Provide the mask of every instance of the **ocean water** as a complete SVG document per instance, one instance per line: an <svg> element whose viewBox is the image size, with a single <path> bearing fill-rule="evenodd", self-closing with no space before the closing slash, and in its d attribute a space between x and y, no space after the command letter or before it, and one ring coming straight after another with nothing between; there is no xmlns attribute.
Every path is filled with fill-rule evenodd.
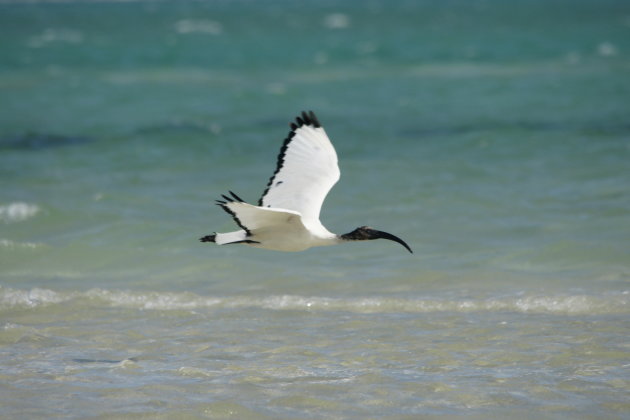
<svg viewBox="0 0 630 420"><path fill-rule="evenodd" d="M0 418L183 418L188 419L463 418L630 419L630 3L621 0L272 1L208 1L0 1ZM322 223L339 234L367 224L400 236L415 250L413 256L393 242L377 241L288 253L198 243L200 236L237 227L212 201L229 190L256 203L271 174L289 123L301 110L314 109L338 150L342 177L323 204Z"/></svg>

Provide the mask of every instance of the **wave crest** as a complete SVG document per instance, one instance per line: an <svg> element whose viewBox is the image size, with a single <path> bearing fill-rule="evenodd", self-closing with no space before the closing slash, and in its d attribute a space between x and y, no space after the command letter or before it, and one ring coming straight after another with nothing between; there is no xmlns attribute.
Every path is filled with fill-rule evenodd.
<svg viewBox="0 0 630 420"><path fill-rule="evenodd" d="M11 223L24 221L33 217L40 211L39 207L37 205L20 202L15 202L7 205L0 205L0 221L7 223Z"/></svg>
<svg viewBox="0 0 630 420"><path fill-rule="evenodd" d="M293 310L320 312L384 313L487 312L507 312L561 314L568 315L591 314L629 314L628 300L630 293L622 292L594 295L532 296L509 297L482 299L393 298L386 297L352 298L313 297L294 295L281 295L261 297L245 296L206 297L190 293L115 291L95 289L84 292L56 292L51 290L36 288L29 290L22 290L0 287L0 310L8 310L14 308L34 308L42 306L62 304L71 301L97 306L122 307L134 309L163 311L182 310L197 310L217 308L243 308L272 310L276 311Z"/></svg>

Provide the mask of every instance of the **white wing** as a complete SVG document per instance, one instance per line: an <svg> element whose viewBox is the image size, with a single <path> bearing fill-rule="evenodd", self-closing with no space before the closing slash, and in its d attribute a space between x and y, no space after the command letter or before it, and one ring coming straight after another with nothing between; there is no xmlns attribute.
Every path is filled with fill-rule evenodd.
<svg viewBox="0 0 630 420"><path fill-rule="evenodd" d="M292 223L296 221L300 223L300 214L294 211L274 208L264 208L252 205L244 202L232 201L221 202L220 206L233 217L236 223L250 236L256 229L267 228Z"/></svg>
<svg viewBox="0 0 630 420"><path fill-rule="evenodd" d="M319 220L320 209L327 194L340 177L337 155L333 146L314 113L310 110L309 114L302 112L301 117L296 117L296 122L291 124L292 129L282 147L279 154L277 168L259 202L259 206L286 209L299 212L304 220Z"/></svg>
<svg viewBox="0 0 630 420"><path fill-rule="evenodd" d="M239 231L226 233L215 233L213 238L215 243L221 245L229 243L246 243L261 248L285 251L300 251L313 246L311 233L302 222L301 214L291 210L260 207L238 201L234 201L229 197L225 196L226 201L219 201L219 205L234 218L235 222L243 229ZM236 200L238 197L232 194Z"/></svg>

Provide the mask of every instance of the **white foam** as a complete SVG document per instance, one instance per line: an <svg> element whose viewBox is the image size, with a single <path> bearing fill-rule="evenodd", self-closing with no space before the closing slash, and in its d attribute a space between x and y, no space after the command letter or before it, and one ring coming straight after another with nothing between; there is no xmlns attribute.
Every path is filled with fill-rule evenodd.
<svg viewBox="0 0 630 420"><path fill-rule="evenodd" d="M601 296L576 295L558 296L532 296L515 298L483 299L478 300L470 299L457 300L437 299L368 298L352 298L348 299L338 298L291 296L276 296L263 299L258 303L252 302L248 305L244 302L240 302L243 306L257 306L268 309L283 310L346 311L363 313L396 312L425 313L434 312L493 312L500 311L530 313L541 313L574 314L630 312L627 295L623 293L619 295Z"/></svg>
<svg viewBox="0 0 630 420"><path fill-rule="evenodd" d="M215 35L220 35L223 31L223 25L219 22L211 20L202 20L184 19L176 22L175 27L176 32L180 33L180 34L197 33Z"/></svg>
<svg viewBox="0 0 630 420"><path fill-rule="evenodd" d="M211 307L221 303L221 299L215 298L204 298L196 295L185 293L164 293L152 292L144 293L121 291L110 291L99 289L92 289L84 294L91 299L100 299L111 305L116 306L135 308L154 310L188 310Z"/></svg>
<svg viewBox="0 0 630 420"><path fill-rule="evenodd" d="M597 51L600 56L606 57L610 57L615 56L618 54L618 50L616 46L613 44L609 42L601 42L597 47Z"/></svg>
<svg viewBox="0 0 630 420"><path fill-rule="evenodd" d="M52 43L61 43L78 44L83 42L83 34L77 30L66 28L46 28L43 32L30 38L27 45L32 48L40 48Z"/></svg>
<svg viewBox="0 0 630 420"><path fill-rule="evenodd" d="M38 248L43 245L39 243L25 242L15 242L11 240L7 239L0 238L0 248L17 249L34 249Z"/></svg>
<svg viewBox="0 0 630 420"><path fill-rule="evenodd" d="M318 312L391 313L422 313L455 312L472 313L495 312L539 313L566 315L595 314L630 314L630 294L624 292L594 295L534 296L485 299L452 299L372 298L349 298L313 297L294 295L279 295L263 297L245 296L205 297L190 293L112 291L100 289L93 289L86 292L71 292L65 293L44 289L18 290L0 287L0 308L5 309L15 307L36 307L44 305L59 304L75 299L79 300L88 299L93 305L132 308L144 310L169 311L174 310L199 310L217 308L236 308L263 309L276 311L295 310Z"/></svg>
<svg viewBox="0 0 630 420"><path fill-rule="evenodd" d="M350 26L350 19L346 14L340 13L332 13L325 17L323 22L324 26L330 29L344 29Z"/></svg>
<svg viewBox="0 0 630 420"><path fill-rule="evenodd" d="M35 307L50 304L57 304L63 302L68 299L68 297L54 291L46 289L35 288L30 290L19 290L2 287L0 287L0 309L16 307Z"/></svg>
<svg viewBox="0 0 630 420"><path fill-rule="evenodd" d="M40 210L37 205L20 202L15 202L5 205L0 205L0 221L7 223L11 223L20 222L27 220L35 216Z"/></svg>

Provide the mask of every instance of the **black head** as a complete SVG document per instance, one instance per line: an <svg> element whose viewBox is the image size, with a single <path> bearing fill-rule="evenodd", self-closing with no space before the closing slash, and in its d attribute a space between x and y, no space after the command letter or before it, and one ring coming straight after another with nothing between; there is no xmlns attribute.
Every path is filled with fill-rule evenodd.
<svg viewBox="0 0 630 420"><path fill-rule="evenodd" d="M406 248L410 253L414 253L413 252L410 247L401 239L389 233L373 229L367 226L362 226L349 233L341 235L341 239L352 241L370 240L379 239L386 239L394 241L400 244Z"/></svg>

